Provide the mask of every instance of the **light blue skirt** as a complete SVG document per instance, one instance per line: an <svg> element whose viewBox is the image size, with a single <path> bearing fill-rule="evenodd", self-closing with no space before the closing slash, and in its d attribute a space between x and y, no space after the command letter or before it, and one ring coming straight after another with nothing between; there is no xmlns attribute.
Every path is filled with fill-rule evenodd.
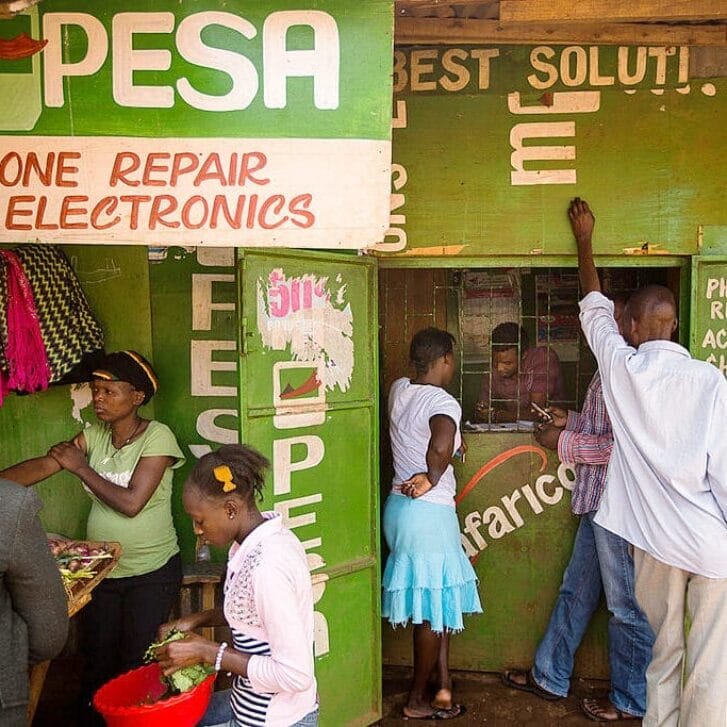
<svg viewBox="0 0 727 727"><path fill-rule="evenodd" d="M391 493L385 504L383 521L384 535L390 551L386 564L382 581L383 591L382 614L393 626L428 622L434 632L457 632L464 628L462 616L467 613L481 613L482 609L477 588L477 577L462 548L458 521L454 508Z"/></svg>

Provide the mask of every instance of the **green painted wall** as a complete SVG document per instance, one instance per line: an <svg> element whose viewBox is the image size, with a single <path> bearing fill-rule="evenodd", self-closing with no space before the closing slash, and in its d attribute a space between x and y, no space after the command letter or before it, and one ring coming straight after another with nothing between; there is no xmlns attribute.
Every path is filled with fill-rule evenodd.
<svg viewBox="0 0 727 727"><path fill-rule="evenodd" d="M720 256L708 256L694 257L692 273L692 296L690 348L693 355L714 365L727 377L727 329L725 325L727 318L727 258Z"/></svg>
<svg viewBox="0 0 727 727"><path fill-rule="evenodd" d="M106 350L133 348L148 356L152 355L147 248L110 246L104 247L66 246L65 251L77 273L90 305L102 325L106 339ZM10 394L0 409L0 468L45 453L52 444L71 437L82 428L82 423L94 420L89 394L70 386L54 386L45 392L23 396ZM40 517L46 530L81 538L85 533L85 522L90 503L77 479L66 473L59 473L37 487L45 505ZM153 402L141 410L146 417L153 417ZM76 411L73 398L85 406Z"/></svg>
<svg viewBox="0 0 727 727"><path fill-rule="evenodd" d="M597 218L596 247L600 254L620 254L647 241L673 253L696 254L698 224L727 225L722 180L727 157L723 125L727 104L727 80L688 78L688 49L671 48L463 46L459 47L399 48L395 53L392 212L388 249L423 254L474 256L574 253L566 213L568 200L578 194L591 202Z"/></svg>
<svg viewBox="0 0 727 727"><path fill-rule="evenodd" d="M209 451L210 446L239 441L238 410L236 279L233 249L211 249L157 248L152 250L149 268L155 368L160 378L160 388L155 400L156 416L172 428L187 458L185 466L175 472L173 508L183 558L188 562L194 560L196 539L192 531L190 520L183 510L181 500L183 482L199 456ZM216 560L226 560L226 552L216 552Z"/></svg>

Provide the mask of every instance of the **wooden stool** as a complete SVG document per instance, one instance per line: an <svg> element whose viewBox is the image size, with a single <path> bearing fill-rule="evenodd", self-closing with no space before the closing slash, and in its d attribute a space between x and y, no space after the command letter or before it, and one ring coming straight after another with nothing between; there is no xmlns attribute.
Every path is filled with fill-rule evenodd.
<svg viewBox="0 0 727 727"><path fill-rule="evenodd" d="M216 604L216 588L221 583L225 568L225 564L205 562L197 562L183 566L183 575L179 606L179 616L185 616L199 610L205 610L214 608ZM203 637L214 641L214 630L211 626L201 630ZM193 608L193 595L198 595Z"/></svg>

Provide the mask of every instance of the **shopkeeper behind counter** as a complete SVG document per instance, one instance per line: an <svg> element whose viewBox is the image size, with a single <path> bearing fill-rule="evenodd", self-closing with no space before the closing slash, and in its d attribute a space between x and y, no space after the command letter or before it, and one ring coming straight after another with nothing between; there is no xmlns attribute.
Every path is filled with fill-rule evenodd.
<svg viewBox="0 0 727 727"><path fill-rule="evenodd" d="M87 537L91 540L120 542L123 550L119 563L110 576L98 585L91 601L82 611L82 650L86 660L82 688L81 724L102 723L89 705L94 692L103 682L142 663L144 651L155 639L158 627L167 620L172 606L177 599L182 576L180 555L171 512L172 470L183 465L184 457L171 430L162 423L140 417L137 409L149 401L157 390L157 377L148 361L134 351L122 351L108 355L100 368L94 371L92 387L94 410L99 421L76 435L72 440L54 445L45 456L25 461L2 472L0 476L27 486L42 481L63 469L76 475L92 500L87 526Z"/></svg>
<svg viewBox="0 0 727 727"><path fill-rule="evenodd" d="M513 422L517 420L534 420L539 417L531 408L532 402L544 408L551 401L562 399L562 384L559 357L547 346L530 347L526 331L515 322L507 322L494 327L491 336L492 359L491 372L484 375L480 398L475 407L475 417L478 421L491 422Z"/></svg>

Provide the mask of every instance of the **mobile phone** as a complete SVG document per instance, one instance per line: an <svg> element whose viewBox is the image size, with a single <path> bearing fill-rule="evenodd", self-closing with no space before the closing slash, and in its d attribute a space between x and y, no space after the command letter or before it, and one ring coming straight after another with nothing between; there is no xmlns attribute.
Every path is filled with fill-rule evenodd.
<svg viewBox="0 0 727 727"><path fill-rule="evenodd" d="M541 415L546 422L551 423L553 422L553 418L551 414L546 411L535 402L531 402L531 406L537 413Z"/></svg>

